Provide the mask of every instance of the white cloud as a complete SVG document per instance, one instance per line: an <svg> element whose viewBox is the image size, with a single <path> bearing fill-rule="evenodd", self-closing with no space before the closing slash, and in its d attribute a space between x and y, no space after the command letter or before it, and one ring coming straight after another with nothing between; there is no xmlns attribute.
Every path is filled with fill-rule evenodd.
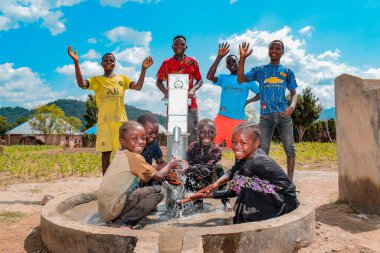
<svg viewBox="0 0 380 253"><path fill-rule="evenodd" d="M336 49L334 52L329 50L317 56L317 59L320 60L329 60L333 61L337 60L340 56L340 50Z"/></svg>
<svg viewBox="0 0 380 253"><path fill-rule="evenodd" d="M103 69L101 65L99 63L95 62L87 61L82 62L84 63L80 63L80 66L83 77L85 79L92 76L101 75L103 74ZM68 64L70 65L65 65L61 67L57 67L56 70L58 73L69 76L75 77L75 69L74 64Z"/></svg>
<svg viewBox="0 0 380 253"><path fill-rule="evenodd" d="M12 23L12 21L8 18L4 16L0 16L0 32L1 30L6 31L10 29L14 29L18 28L18 24L16 23Z"/></svg>
<svg viewBox="0 0 380 253"><path fill-rule="evenodd" d="M118 48L112 53L116 56L117 61L128 62L134 65L142 64L142 62L149 54L149 48L145 47L131 47L133 48L128 48L120 51L120 48Z"/></svg>
<svg viewBox="0 0 380 253"><path fill-rule="evenodd" d="M64 24L64 20L60 20L60 19L63 15L63 13L59 11L55 12L51 12L51 14L45 17L42 24L50 31L52 35L56 35L61 33L65 31L66 29L65 25Z"/></svg>
<svg viewBox="0 0 380 253"><path fill-rule="evenodd" d="M76 5L85 0L56 0L55 3L55 7L60 7L65 6L67 7Z"/></svg>
<svg viewBox="0 0 380 253"><path fill-rule="evenodd" d="M148 46L152 39L151 33L150 31L144 32L146 31L137 31L131 28L122 26L118 26L120 27L115 27L115 28L106 32L105 31L105 36L112 42L123 42L128 44L144 46L144 47Z"/></svg>
<svg viewBox="0 0 380 253"><path fill-rule="evenodd" d="M304 27L298 31L301 35L307 35L305 36L311 37L312 33L315 29L314 27L310 26L306 26Z"/></svg>
<svg viewBox="0 0 380 253"><path fill-rule="evenodd" d="M90 49L88 52L83 55L82 54L82 58L87 59L98 59L102 57L102 55L93 49Z"/></svg>
<svg viewBox="0 0 380 253"><path fill-rule="evenodd" d="M125 102L126 104L135 106L142 109L146 109L159 114L166 114L166 107L163 100L162 102L163 95L160 90L155 86L156 81L157 80L151 77L146 77L143 87L141 91L130 90L126 91L125 98ZM135 81L138 79L134 79Z"/></svg>
<svg viewBox="0 0 380 253"><path fill-rule="evenodd" d="M368 70L363 73L363 77L371 79L380 79L380 68L369 68Z"/></svg>
<svg viewBox="0 0 380 253"><path fill-rule="evenodd" d="M238 0L229 0L230 5L231 4L233 4L237 3Z"/></svg>
<svg viewBox="0 0 380 253"><path fill-rule="evenodd" d="M24 106L29 108L47 101L51 101L55 100L64 95L65 91L57 92L54 91L50 88L48 83L40 77L38 73L33 72L30 68L26 67L14 68L12 63L5 63L0 65L0 100L7 101L14 103L18 103Z"/></svg>
<svg viewBox="0 0 380 253"><path fill-rule="evenodd" d="M123 4L127 3L128 2L134 2L141 3L139 4L146 2L144 3L149 3L152 1L150 0L145 1L143 0L100 0L100 4L103 6L109 6L119 8L121 8ZM156 4L158 2L157 0Z"/></svg>
<svg viewBox="0 0 380 253"><path fill-rule="evenodd" d="M27 0L23 1L5 0L0 1L0 12L4 15L0 17L0 29L5 31L11 29L15 29L19 28L19 23L32 23L42 21L42 26L47 28L53 36L63 32L67 29L64 24L65 20L62 19L63 15L59 8L62 7L66 7L75 5L79 3L84 0L60 0L56 1L46 0Z"/></svg>
<svg viewBox="0 0 380 253"><path fill-rule="evenodd" d="M87 43L92 44L96 44L97 42L96 38L89 38L87 41Z"/></svg>

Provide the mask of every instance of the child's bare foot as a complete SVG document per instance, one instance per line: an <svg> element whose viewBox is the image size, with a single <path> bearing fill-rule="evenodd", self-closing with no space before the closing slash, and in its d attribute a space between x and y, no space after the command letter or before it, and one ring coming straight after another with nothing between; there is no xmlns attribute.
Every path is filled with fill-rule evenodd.
<svg viewBox="0 0 380 253"><path fill-rule="evenodd" d="M227 202L225 203L224 204L224 210L225 212L229 212L233 211L233 209L230 203L231 202Z"/></svg>

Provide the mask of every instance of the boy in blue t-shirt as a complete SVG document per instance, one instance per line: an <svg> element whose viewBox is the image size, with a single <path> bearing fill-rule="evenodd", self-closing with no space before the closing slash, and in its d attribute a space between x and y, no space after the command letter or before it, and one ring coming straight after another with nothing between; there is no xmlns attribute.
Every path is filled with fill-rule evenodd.
<svg viewBox="0 0 380 253"><path fill-rule="evenodd" d="M280 60L284 52L284 45L282 41L278 40L274 40L269 45L269 49L268 53L270 58L270 64L259 66L253 68L248 72L244 74L244 67L245 59L253 52L249 48L249 43L239 44L240 58L238 73L238 82L241 83L248 81L258 81L260 90L260 122L261 144L260 148L269 154L270 144L275 126L277 126L281 139L287 158L287 167L288 177L293 180L295 161L294 136L291 115L294 112L297 101L297 96L296 92L297 84L294 74L290 69L286 68L280 64ZM290 91L291 104L289 105L285 95L286 88Z"/></svg>
<svg viewBox="0 0 380 253"><path fill-rule="evenodd" d="M247 98L250 90L255 93L259 93L259 88L256 82L249 82L242 84L237 83L238 59L236 55L229 55L226 59L226 67L232 74L222 74L215 76L218 65L224 56L228 54L230 45L226 42L219 45L218 55L210 68L207 75L207 79L211 81L216 85L222 87L219 111L214 120L216 127L216 135L214 141L215 144L220 145L223 140L225 140L227 148L231 149L231 138L233 130L236 126L243 122L246 118L244 107L250 102L260 100L258 95L247 101Z"/></svg>

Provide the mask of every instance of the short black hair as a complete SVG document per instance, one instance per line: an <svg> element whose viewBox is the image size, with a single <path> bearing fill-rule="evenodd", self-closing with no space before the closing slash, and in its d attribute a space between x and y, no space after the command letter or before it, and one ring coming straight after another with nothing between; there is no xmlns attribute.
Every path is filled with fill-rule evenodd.
<svg viewBox="0 0 380 253"><path fill-rule="evenodd" d="M270 42L269 46L270 48L273 43L277 43L281 45L284 52L284 43L280 40L272 40L274 41Z"/></svg>
<svg viewBox="0 0 380 253"><path fill-rule="evenodd" d="M105 57L105 56L110 55L115 59L113 60L116 60L115 56L110 52L105 53L102 57L102 62L103 60Z"/></svg>
<svg viewBox="0 0 380 253"><path fill-rule="evenodd" d="M251 135L252 140L259 140L260 138L260 133L258 125L253 122L248 120L243 122L237 126L235 128L233 131L233 135L238 131L242 130L246 132L250 131L249 132L250 136Z"/></svg>
<svg viewBox="0 0 380 253"><path fill-rule="evenodd" d="M198 133L202 127L206 125L210 125L215 131L216 129L216 127L214 121L210 119L206 118L205 119L201 119L198 123L197 128Z"/></svg>
<svg viewBox="0 0 380 253"><path fill-rule="evenodd" d="M179 38L183 39L186 43L186 37L182 35L178 35L174 37L173 40L173 44L175 40Z"/></svg>
<svg viewBox="0 0 380 253"><path fill-rule="evenodd" d="M234 57L238 60L240 59L235 55L231 54L226 57L226 62L229 58Z"/></svg>
<svg viewBox="0 0 380 253"><path fill-rule="evenodd" d="M128 132L131 129L138 127L144 127L141 124L136 121L130 120L132 121L129 121L123 122L119 129L119 139L124 137Z"/></svg>
<svg viewBox="0 0 380 253"><path fill-rule="evenodd" d="M137 122L141 124L142 125L146 124L148 122L154 124L158 124L158 121L156 117L151 113L145 113L141 115L137 118Z"/></svg>

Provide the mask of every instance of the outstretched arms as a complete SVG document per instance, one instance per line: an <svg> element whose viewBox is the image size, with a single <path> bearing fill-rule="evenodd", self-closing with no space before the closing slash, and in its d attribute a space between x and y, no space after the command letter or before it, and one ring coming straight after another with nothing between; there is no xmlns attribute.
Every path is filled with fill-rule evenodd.
<svg viewBox="0 0 380 253"><path fill-rule="evenodd" d="M82 74L80 68L79 62L79 58L77 53L75 50L73 53L71 45L68 48L68 52L69 56L73 59L74 63L75 69L76 78L78 86L82 88L88 88L88 83L87 81L83 79Z"/></svg>
<svg viewBox="0 0 380 253"><path fill-rule="evenodd" d="M186 198L179 201L180 203L184 203L187 202L201 198L210 198L213 196L212 192L218 188L220 186L224 184L230 180L228 176L225 174L217 180L212 184L204 188L197 192L186 197Z"/></svg>
<svg viewBox="0 0 380 253"><path fill-rule="evenodd" d="M218 78L215 74L218 66L223 57L229 53L229 46L230 46L227 42L223 42L225 43L219 44L219 47L218 54L214 62L210 68L207 74L207 79L213 82L217 82L218 80Z"/></svg>
<svg viewBox="0 0 380 253"><path fill-rule="evenodd" d="M248 81L244 74L244 69L245 59L251 54L253 50L249 50L249 43L248 43L245 42L240 45L239 46L240 58L238 72L237 78L239 83L243 83L247 81Z"/></svg>
<svg viewBox="0 0 380 253"><path fill-rule="evenodd" d="M150 56L149 56L145 58L142 64L142 66L139 78L137 82L138 83L132 82L131 85L131 89L140 90L141 90L144 82L146 71L146 69L150 67L153 63L153 58Z"/></svg>

